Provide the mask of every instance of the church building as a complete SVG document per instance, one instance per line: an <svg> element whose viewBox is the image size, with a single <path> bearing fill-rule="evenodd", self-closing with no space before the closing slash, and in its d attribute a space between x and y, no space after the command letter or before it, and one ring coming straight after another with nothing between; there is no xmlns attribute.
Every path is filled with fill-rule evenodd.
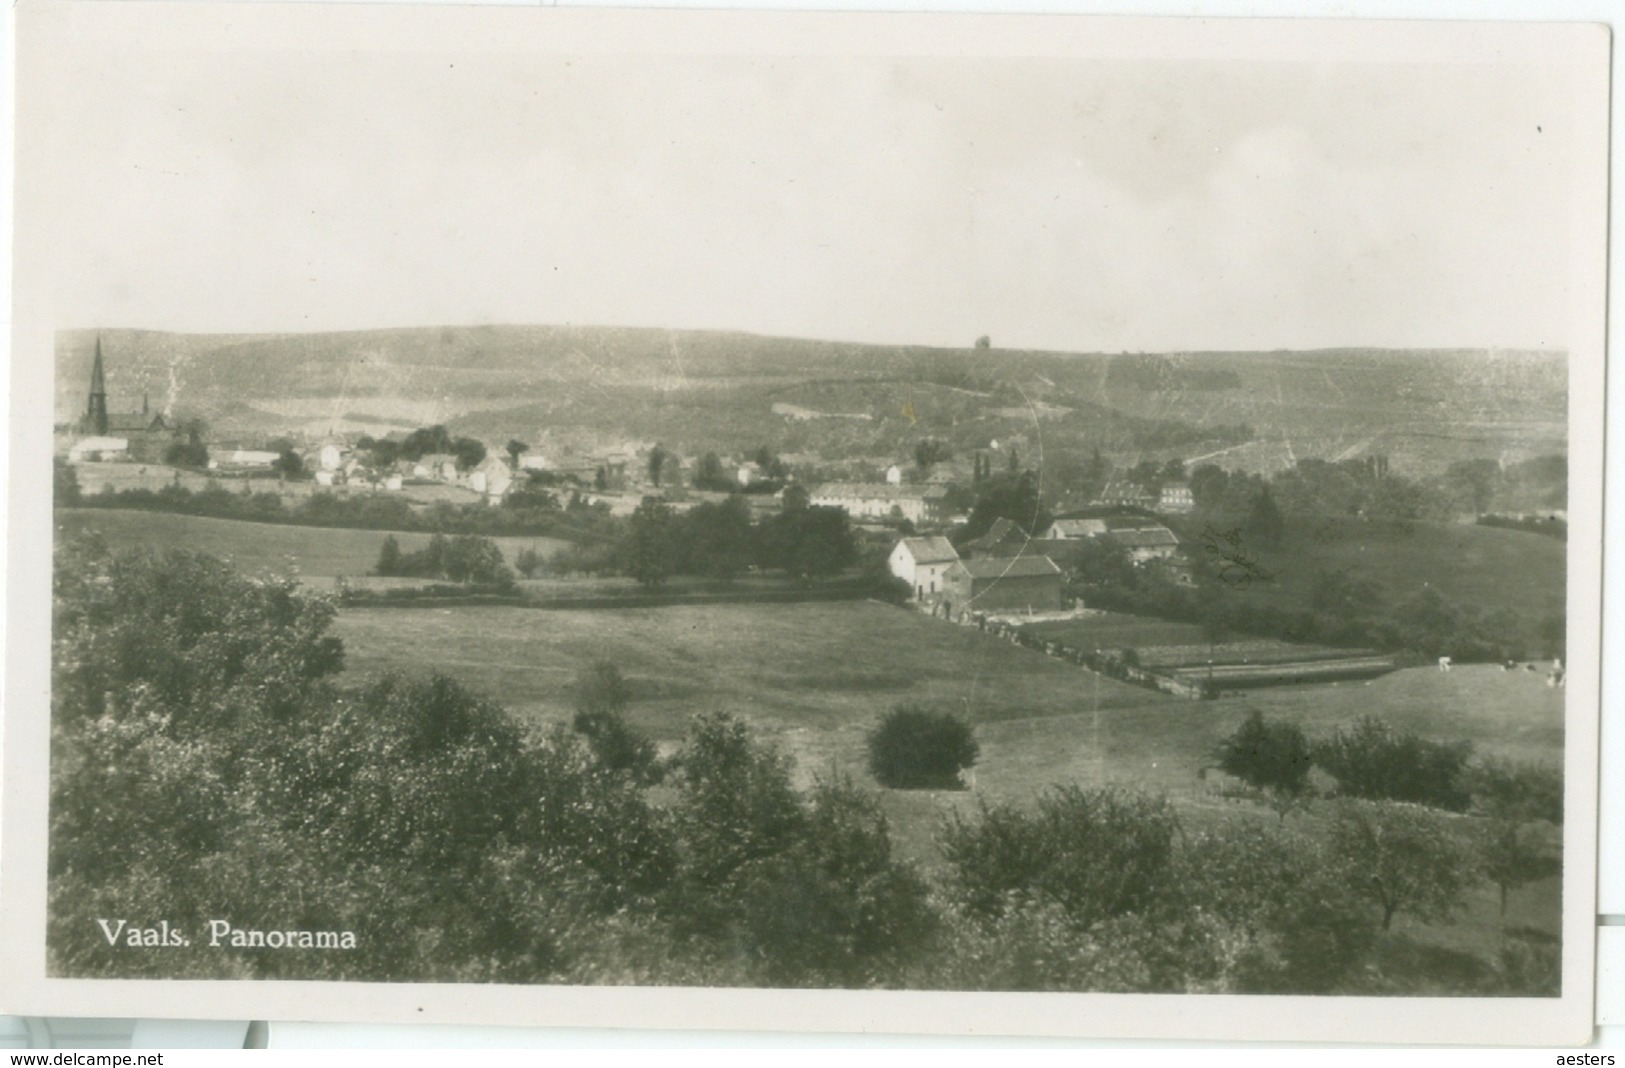
<svg viewBox="0 0 1625 1068"><path fill-rule="evenodd" d="M87 408L78 423L77 432L84 438L128 440L128 454L134 459L160 461L162 452L172 439L171 429L162 414L150 411L147 397L143 393L141 411L109 412L108 407L101 337L97 337Z"/></svg>

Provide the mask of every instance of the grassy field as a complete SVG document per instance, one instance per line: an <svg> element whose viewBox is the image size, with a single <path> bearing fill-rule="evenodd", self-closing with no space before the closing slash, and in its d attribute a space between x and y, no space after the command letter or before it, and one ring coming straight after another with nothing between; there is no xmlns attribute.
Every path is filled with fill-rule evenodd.
<svg viewBox="0 0 1625 1068"><path fill-rule="evenodd" d="M1234 595L1280 606L1308 608L1317 576L1322 572L1346 572L1351 578L1373 582L1384 589L1384 603L1393 604L1431 587L1453 603L1485 611L1508 611L1526 623L1526 641L1538 646L1535 631L1542 618L1565 610L1566 544L1539 534L1467 524L1408 523L1290 518L1280 549L1272 550L1248 543L1244 549L1272 578L1233 590ZM1200 530L1185 532L1190 551L1203 552Z"/></svg>
<svg viewBox="0 0 1625 1068"><path fill-rule="evenodd" d="M122 509L56 509L55 516L58 538L90 529L99 530L112 547L190 548L222 556L246 572L294 572L312 586L331 586L335 576L363 576L375 563L387 532L258 523ZM500 537L494 539L510 564L520 550L532 546L545 557L567 544L552 538ZM429 534L395 533L403 551L412 551L428 544Z"/></svg>
<svg viewBox="0 0 1625 1068"><path fill-rule="evenodd" d="M531 721L568 722L574 673L596 657L612 658L634 690L628 720L671 750L682 738L690 715L713 708L747 717L760 737L794 756L801 783L841 773L873 789L865 763L866 732L894 705L908 700L955 712L974 722L981 748L972 792L881 792L901 850L929 869L941 864L932 838L950 808L971 809L979 798L1025 801L1052 784L1123 784L1169 795L1193 827L1217 820L1276 818L1265 809L1214 798L1198 776L1217 744L1254 708L1319 735L1371 713L1432 738L1472 740L1483 751L1530 759L1558 760L1562 745L1562 692L1546 688L1542 676L1487 667L1407 669L1366 683L1281 688L1199 703L1120 683L975 631L869 602L783 606L689 606L639 610L560 612L501 607L406 610L346 609L334 626L347 648L346 682L359 683L386 670L440 670L469 684Z"/></svg>

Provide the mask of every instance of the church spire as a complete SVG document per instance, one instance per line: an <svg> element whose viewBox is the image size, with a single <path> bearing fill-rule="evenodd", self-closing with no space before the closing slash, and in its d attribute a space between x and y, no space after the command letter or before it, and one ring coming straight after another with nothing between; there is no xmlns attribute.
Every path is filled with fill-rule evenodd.
<svg viewBox="0 0 1625 1068"><path fill-rule="evenodd" d="M104 372L101 339L99 333L96 342L95 355L91 378L88 407L86 414L86 425L89 432L99 436L106 436L108 428L108 421Z"/></svg>

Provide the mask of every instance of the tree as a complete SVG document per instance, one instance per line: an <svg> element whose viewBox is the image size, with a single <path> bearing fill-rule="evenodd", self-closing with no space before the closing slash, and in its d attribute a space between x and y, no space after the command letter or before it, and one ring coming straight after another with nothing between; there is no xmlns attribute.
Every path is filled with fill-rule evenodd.
<svg viewBox="0 0 1625 1068"><path fill-rule="evenodd" d="M506 565L499 547L491 539L475 535L460 535L449 542L442 560L443 576L454 582L511 586L514 580L513 573Z"/></svg>
<svg viewBox="0 0 1625 1068"><path fill-rule="evenodd" d="M953 811L938 840L950 869L949 891L966 910L985 917L997 917L1017 901L1052 902L1061 907L1073 923L1087 929L1109 918L1147 910L1157 903L1173 884L1177 820L1166 798L1153 798L1112 787L1090 791L1069 785L1046 792L1033 810L982 801L975 820Z"/></svg>
<svg viewBox="0 0 1625 1068"><path fill-rule="evenodd" d="M611 770L629 772L640 782L653 782L659 778L656 747L653 742L631 728L624 719L624 713L630 701L631 691L617 666L609 660L595 660L577 673L574 688L576 713L572 725L577 732L584 736L598 761Z"/></svg>
<svg viewBox="0 0 1625 1068"><path fill-rule="evenodd" d="M871 982L877 968L900 960L921 946L935 921L924 881L911 866L894 858L887 819L875 801L844 779L818 783L801 807L799 834L784 850L743 865L738 881L740 938L770 981L778 985L838 984L851 987Z"/></svg>
<svg viewBox="0 0 1625 1068"><path fill-rule="evenodd" d="M529 450L529 446L525 443L516 439L510 439L506 446L506 451L509 457L510 465L516 472L519 468L520 456Z"/></svg>
<svg viewBox="0 0 1625 1068"><path fill-rule="evenodd" d="M781 568L793 576L805 580L830 577L857 562L858 553L848 514L844 509L821 506L783 512L763 522L757 529L761 543L760 556L767 565Z"/></svg>
<svg viewBox="0 0 1625 1068"><path fill-rule="evenodd" d="M458 468L465 471L476 467L486 458L487 452L485 445L481 442L475 439L460 436L453 441L450 450L455 457Z"/></svg>
<svg viewBox="0 0 1625 1068"><path fill-rule="evenodd" d="M529 545L516 554L514 567L525 579L532 579L543 569L544 561L541 555L535 547Z"/></svg>
<svg viewBox="0 0 1625 1068"><path fill-rule="evenodd" d="M947 443L935 438L925 438L917 443L914 450L914 457L917 466L922 469L927 469L938 463L944 462L952 458L953 454L952 448Z"/></svg>
<svg viewBox="0 0 1625 1068"><path fill-rule="evenodd" d="M1542 823L1559 826L1563 823L1563 772L1561 766L1520 763L1496 758L1482 758L1467 769L1465 778L1474 811L1484 817L1477 844L1485 874L1499 890L1501 923L1504 932L1509 891L1561 872L1560 845L1554 850L1550 841L1554 836Z"/></svg>
<svg viewBox="0 0 1625 1068"><path fill-rule="evenodd" d="M735 483L728 478L718 454L711 450L702 457L697 466L692 484L697 488L722 492L727 492L736 487Z"/></svg>
<svg viewBox="0 0 1625 1068"><path fill-rule="evenodd" d="M1314 745L1313 761L1338 780L1339 792L1345 796L1375 800L1391 800L1425 804L1457 812L1467 811L1471 798L1463 775L1472 749L1470 742L1441 743L1425 740L1411 732L1398 733L1376 717L1364 717L1349 730L1338 729L1331 738Z"/></svg>
<svg viewBox="0 0 1625 1068"><path fill-rule="evenodd" d="M752 547L752 530L748 509L742 498L732 495L723 502L698 504L682 519L683 538L687 552L686 570L716 578L731 578L747 565Z"/></svg>
<svg viewBox="0 0 1625 1068"><path fill-rule="evenodd" d="M973 765L980 751L970 725L947 713L936 713L917 706L905 705L896 706L867 737L869 768L881 785L896 789L962 789L961 773Z"/></svg>
<svg viewBox="0 0 1625 1068"><path fill-rule="evenodd" d="M1507 814L1495 814L1488 817L1479 829L1477 844L1479 862L1484 874L1498 888L1500 924L1505 933L1509 892L1530 883L1561 874L1562 867L1560 851L1550 847L1546 840L1547 836L1539 827Z"/></svg>
<svg viewBox="0 0 1625 1068"><path fill-rule="evenodd" d="M795 513L805 511L810 505L810 493L803 485L796 483L785 487L781 500L781 510L785 513Z"/></svg>
<svg viewBox="0 0 1625 1068"><path fill-rule="evenodd" d="M678 562L678 528L672 509L659 498L645 497L630 519L628 572L644 587L660 586L676 570Z"/></svg>
<svg viewBox="0 0 1625 1068"><path fill-rule="evenodd" d="M201 419L191 418L183 421L178 425L182 435L165 449L164 462L170 466L203 469L208 466L208 450L204 440L206 428Z"/></svg>
<svg viewBox="0 0 1625 1068"><path fill-rule="evenodd" d="M975 340L974 347L978 350L985 351L991 349L991 340L989 335L982 335Z"/></svg>
<svg viewBox="0 0 1625 1068"><path fill-rule="evenodd" d="M1269 791L1280 799L1279 811L1283 819L1291 803L1301 798L1308 786L1308 776L1312 765L1310 744L1304 732L1296 724L1265 720L1260 712L1254 710L1237 730L1221 742L1217 754L1219 768L1252 785Z"/></svg>
<svg viewBox="0 0 1625 1068"><path fill-rule="evenodd" d="M1445 919L1462 906L1463 895L1478 875L1474 856L1444 822L1447 818L1418 806L1364 801L1346 801L1335 808L1329 837L1332 857L1350 888L1380 909L1382 931L1389 930L1394 916L1404 911L1427 923Z"/></svg>
<svg viewBox="0 0 1625 1068"><path fill-rule="evenodd" d="M380 550L379 556L373 570L374 575L388 577L402 574L402 554L399 543L393 534L389 534L385 539Z"/></svg>
<svg viewBox="0 0 1625 1068"><path fill-rule="evenodd" d="M306 474L304 463L301 457L290 448L283 448L273 466L273 470L283 479L296 480L304 478Z"/></svg>
<svg viewBox="0 0 1625 1068"><path fill-rule="evenodd" d="M693 719L687 742L675 761L678 777L678 795L673 814L683 851L684 910L690 923L712 931L728 926L737 909L727 900L739 885L741 868L785 852L794 844L803 827L802 811L790 779L790 765L783 756L757 744L742 721L725 713L707 713Z"/></svg>
<svg viewBox="0 0 1625 1068"><path fill-rule="evenodd" d="M955 536L957 543L961 544L984 535L999 518L1008 518L1030 536L1049 524L1050 517L1040 498L1036 474L1030 471L1016 473L1002 473L991 477L984 483L966 524Z"/></svg>
<svg viewBox="0 0 1625 1068"><path fill-rule="evenodd" d="M657 488L661 486L662 475L670 455L663 447L656 445L651 451L648 458L648 475L650 483Z"/></svg>
<svg viewBox="0 0 1625 1068"><path fill-rule="evenodd" d="M1267 485L1261 488L1254 499L1251 509L1242 525L1242 532L1249 541L1269 549L1280 548L1285 528L1284 519Z"/></svg>

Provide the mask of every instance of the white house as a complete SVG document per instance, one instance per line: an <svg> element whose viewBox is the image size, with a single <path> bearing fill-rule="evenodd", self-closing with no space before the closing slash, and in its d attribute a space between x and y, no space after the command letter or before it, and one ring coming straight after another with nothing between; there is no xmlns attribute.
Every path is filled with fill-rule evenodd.
<svg viewBox="0 0 1625 1068"><path fill-rule="evenodd" d="M900 485L902 481L902 475L901 470L898 465L892 464L886 470L884 476L885 482L889 485Z"/></svg>
<svg viewBox="0 0 1625 1068"><path fill-rule="evenodd" d="M70 447L68 458L72 463L108 459L121 459L128 456L129 442L127 438L118 438L103 436L91 436L79 440Z"/></svg>
<svg viewBox="0 0 1625 1068"><path fill-rule="evenodd" d="M469 486L476 492L499 498L507 492L514 480L505 459L495 455L488 455L469 473Z"/></svg>
<svg viewBox="0 0 1625 1068"><path fill-rule="evenodd" d="M888 566L892 574L909 583L917 600L924 600L943 592L945 574L960 558L951 543L942 536L930 537L908 538L900 540L888 557Z"/></svg>
<svg viewBox="0 0 1625 1068"><path fill-rule="evenodd" d="M343 450L337 443L325 443L320 448L318 454L318 462L321 470L331 472L339 469L343 461Z"/></svg>
<svg viewBox="0 0 1625 1068"><path fill-rule="evenodd" d="M1157 511L1181 514L1194 510L1195 506L1192 490L1187 482L1169 482L1160 487Z"/></svg>

